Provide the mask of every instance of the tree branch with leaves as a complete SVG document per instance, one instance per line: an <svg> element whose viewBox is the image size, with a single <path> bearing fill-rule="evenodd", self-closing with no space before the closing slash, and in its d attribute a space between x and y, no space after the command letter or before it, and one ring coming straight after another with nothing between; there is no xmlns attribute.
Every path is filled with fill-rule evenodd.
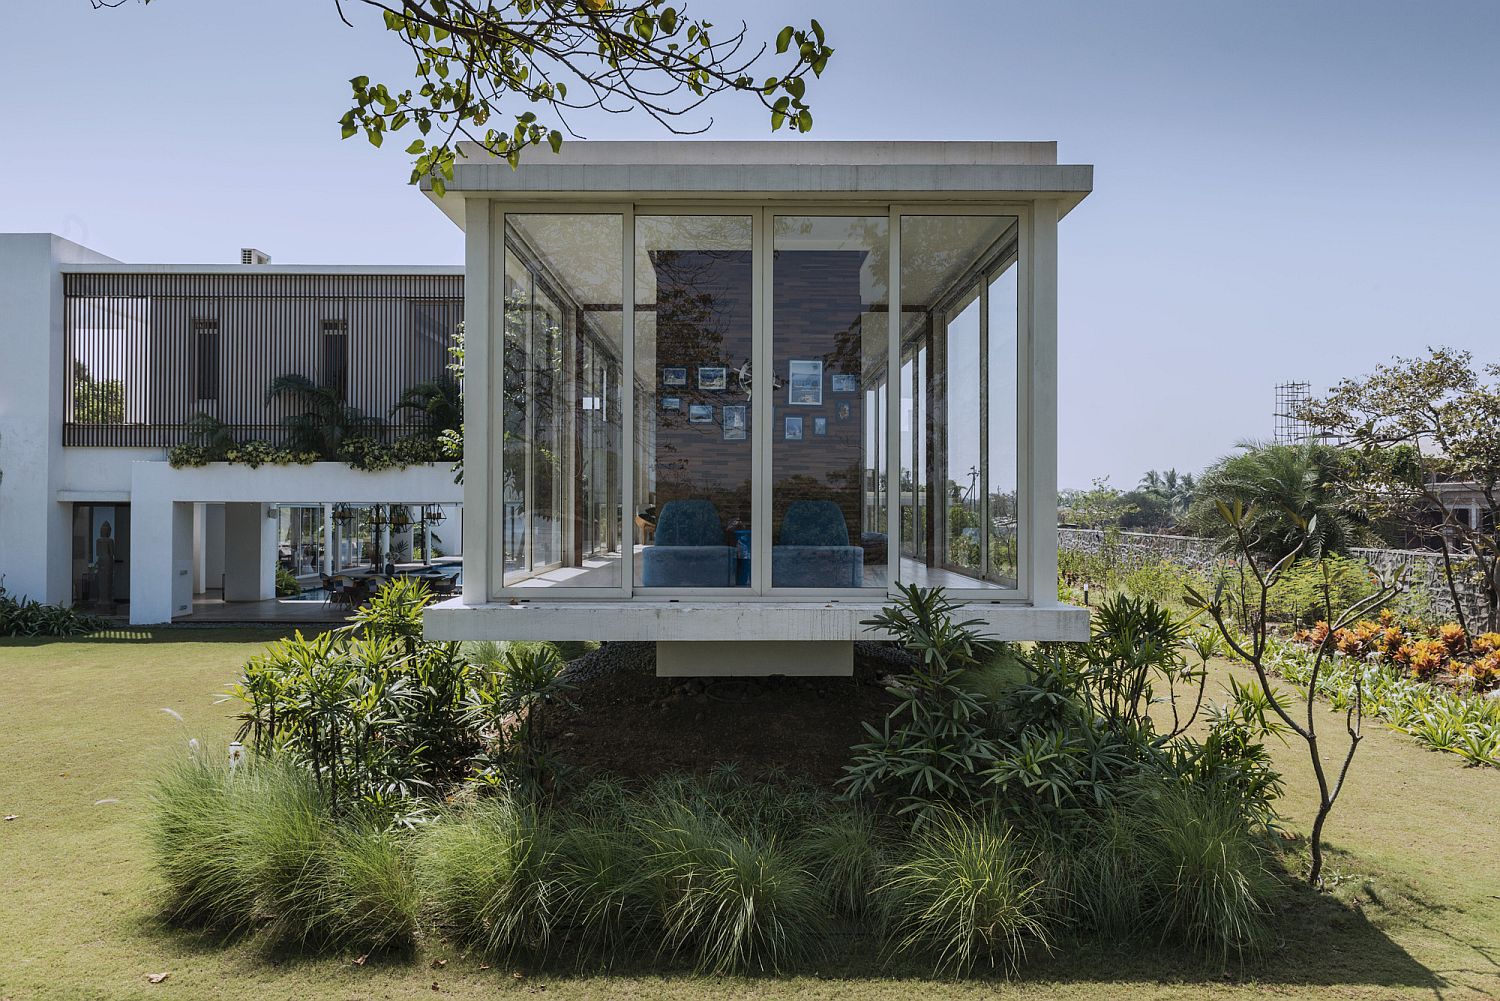
<svg viewBox="0 0 1500 1001"><path fill-rule="evenodd" d="M745 22L724 33L711 21L690 16L687 5L653 0L331 0L346 25L360 8L378 13L386 30L397 36L415 62L411 84L377 83L364 74L351 79L352 104L338 121L345 139L361 134L379 148L388 135L412 129L419 133L405 149L413 157L412 184L428 176L439 195L452 177L459 141L470 141L515 166L528 148L546 144L556 153L566 137L583 138L572 123L581 112L643 113L677 136L703 133L714 119L697 115L709 101L725 93L741 93L756 100L769 115L772 131L810 132L814 123L807 97L808 80L821 75L834 51L816 18L805 27L784 26L772 42L753 44ZM777 69L763 76L756 73L774 45ZM95 9L120 7L129 0L90 0Z"/></svg>

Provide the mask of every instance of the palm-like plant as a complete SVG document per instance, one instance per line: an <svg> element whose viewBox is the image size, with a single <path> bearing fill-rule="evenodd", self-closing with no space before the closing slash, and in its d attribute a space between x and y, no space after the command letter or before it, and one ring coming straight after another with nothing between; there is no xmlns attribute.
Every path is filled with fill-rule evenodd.
<svg viewBox="0 0 1500 1001"><path fill-rule="evenodd" d="M1225 457L1209 468L1201 479L1188 518L1189 526L1201 534L1223 539L1231 549L1239 544L1226 535L1226 525L1217 505L1240 503L1247 511L1246 535L1254 555L1275 561L1303 544L1306 557L1319 558L1326 553L1341 553L1364 542L1368 524L1338 485L1338 470L1343 457L1338 449L1324 444L1288 445L1244 442L1241 454Z"/></svg>
<svg viewBox="0 0 1500 1001"><path fill-rule="evenodd" d="M1142 477L1138 489L1142 492L1158 497L1163 501L1174 518L1179 518L1186 514L1190 507L1198 484L1192 473L1181 474L1174 468L1170 468L1164 474L1151 469Z"/></svg>
<svg viewBox="0 0 1500 1001"><path fill-rule="evenodd" d="M463 407L462 396L458 381L450 375L442 374L432 380L419 383L405 389L391 411L392 417L404 413L410 413L424 435L435 439L461 427L463 419Z"/></svg>
<svg viewBox="0 0 1500 1001"><path fill-rule="evenodd" d="M326 458L334 458L345 439L369 435L379 426L379 421L346 404L341 392L334 388L320 385L304 375L291 373L281 375L272 380L267 393L267 404L283 400L302 411L284 416L280 423L289 436L287 444L293 451L316 453Z"/></svg>

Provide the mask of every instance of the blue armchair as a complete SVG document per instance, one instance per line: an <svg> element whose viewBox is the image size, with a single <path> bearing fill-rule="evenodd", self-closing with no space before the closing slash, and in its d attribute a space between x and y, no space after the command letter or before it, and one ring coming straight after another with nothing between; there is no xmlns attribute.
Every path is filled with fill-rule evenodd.
<svg viewBox="0 0 1500 1001"><path fill-rule="evenodd" d="M832 500L798 501L790 504L782 521L780 534L772 553L772 584L778 587L826 588L857 588L863 585L863 548L849 545L849 534L842 510Z"/></svg>
<svg viewBox="0 0 1500 1001"><path fill-rule="evenodd" d="M724 530L714 505L708 500L678 500L668 502L662 507L655 526L654 544L642 550L642 582L645 587L729 587L734 585L736 549L725 544Z"/></svg>

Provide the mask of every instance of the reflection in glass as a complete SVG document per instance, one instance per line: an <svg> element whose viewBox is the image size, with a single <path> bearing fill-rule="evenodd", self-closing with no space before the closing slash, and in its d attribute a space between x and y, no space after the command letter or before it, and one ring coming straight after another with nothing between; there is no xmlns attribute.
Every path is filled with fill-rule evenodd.
<svg viewBox="0 0 1500 1001"><path fill-rule="evenodd" d="M523 214L507 216L502 346L501 547L505 586L533 587L619 587L622 534L618 503L622 474L622 400L619 386L623 363L623 221L611 214Z"/></svg>
<svg viewBox="0 0 1500 1001"><path fill-rule="evenodd" d="M867 217L775 217L773 229L772 350L774 375L773 426L786 431L773 436L771 453L772 527L772 586L824 590L886 586L888 555L884 455L888 344L889 221L885 216Z"/></svg>
<svg viewBox="0 0 1500 1001"><path fill-rule="evenodd" d="M752 478L753 292L752 224L749 216L637 216L635 240L635 388L636 435L634 519L637 550L635 584L642 587L719 588L749 586L751 569Z"/></svg>
<svg viewBox="0 0 1500 1001"><path fill-rule="evenodd" d="M930 586L1013 589L1018 587L1017 520L1017 336L1016 287L1017 219L1003 216L906 216L901 219L901 470L902 580Z"/></svg>

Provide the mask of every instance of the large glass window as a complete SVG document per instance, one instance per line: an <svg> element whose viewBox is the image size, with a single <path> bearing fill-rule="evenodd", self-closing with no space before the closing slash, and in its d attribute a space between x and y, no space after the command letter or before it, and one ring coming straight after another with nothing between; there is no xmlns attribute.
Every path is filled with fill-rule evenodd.
<svg viewBox="0 0 1500 1001"><path fill-rule="evenodd" d="M618 588L621 584L620 497L623 401L619 390L623 361L623 219L615 214L507 214L500 392L502 411L500 544L505 586Z"/></svg>
<svg viewBox="0 0 1500 1001"><path fill-rule="evenodd" d="M900 270L901 310L901 579L933 587L1017 589L1019 572L1017 544L1017 219L1005 216L932 216L902 217Z"/></svg>
<svg viewBox="0 0 1500 1001"><path fill-rule="evenodd" d="M644 587L703 588L747 587L751 581L753 366L754 346L752 220L748 215L641 215L635 219L635 464L634 473L635 585Z"/></svg>
<svg viewBox="0 0 1500 1001"><path fill-rule="evenodd" d="M127 614L128 610L131 522L129 505L74 504L72 523L72 600L75 607L107 615Z"/></svg>
<svg viewBox="0 0 1500 1001"><path fill-rule="evenodd" d="M772 586L823 590L887 586L888 545L886 516L884 455L888 344L889 217L775 217L772 227L772 395L771 474Z"/></svg>

